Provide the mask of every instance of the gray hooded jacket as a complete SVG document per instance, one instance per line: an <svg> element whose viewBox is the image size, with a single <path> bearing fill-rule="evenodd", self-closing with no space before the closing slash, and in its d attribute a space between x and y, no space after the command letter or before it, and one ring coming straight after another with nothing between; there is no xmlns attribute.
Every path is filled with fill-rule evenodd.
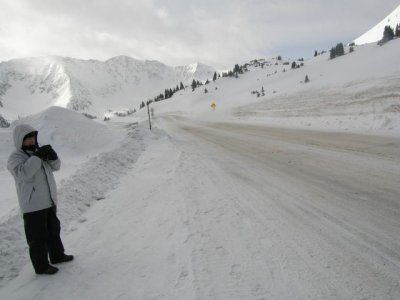
<svg viewBox="0 0 400 300"><path fill-rule="evenodd" d="M22 213L26 213L45 209L57 204L57 190L53 172L60 169L61 162L59 159L51 161L42 161L38 156L31 156L22 150L22 145L24 136L32 132L37 132L34 128L25 124L16 126L13 133L14 143L16 148L11 154L8 160L7 168L10 171L14 178L20 207Z"/></svg>

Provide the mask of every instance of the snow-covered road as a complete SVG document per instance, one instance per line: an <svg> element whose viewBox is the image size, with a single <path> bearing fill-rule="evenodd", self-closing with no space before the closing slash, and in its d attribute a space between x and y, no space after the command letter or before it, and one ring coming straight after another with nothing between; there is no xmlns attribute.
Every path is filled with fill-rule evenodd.
<svg viewBox="0 0 400 300"><path fill-rule="evenodd" d="M273 128L254 125L231 123L202 123L171 115L159 119L144 152L113 193L91 207L77 227L64 238L67 249L77 256L74 262L60 266L60 272L54 277L35 276L29 265L19 277L0 290L0 299L24 299L28 294L30 299L64 299L400 299L400 140L392 138Z"/></svg>
<svg viewBox="0 0 400 300"><path fill-rule="evenodd" d="M192 256L194 281L200 288L199 298L246 299L364 299L400 299L400 141L390 138L357 135L281 129L239 124L194 124L178 118L170 118L175 122L169 122L175 145L183 152L181 169L178 173L183 175L179 182L187 182L186 196L191 232L198 239L194 242L196 254Z"/></svg>

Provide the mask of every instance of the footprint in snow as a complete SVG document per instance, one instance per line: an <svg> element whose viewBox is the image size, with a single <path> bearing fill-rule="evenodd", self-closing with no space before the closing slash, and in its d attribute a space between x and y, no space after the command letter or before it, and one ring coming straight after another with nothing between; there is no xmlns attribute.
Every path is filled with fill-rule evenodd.
<svg viewBox="0 0 400 300"><path fill-rule="evenodd" d="M228 255L228 252L224 247L220 246L218 247L216 247L216 251L219 255L224 256Z"/></svg>

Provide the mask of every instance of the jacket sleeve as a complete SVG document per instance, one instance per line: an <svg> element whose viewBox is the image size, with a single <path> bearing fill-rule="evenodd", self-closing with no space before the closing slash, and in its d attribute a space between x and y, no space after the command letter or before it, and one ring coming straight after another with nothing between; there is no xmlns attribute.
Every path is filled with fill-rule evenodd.
<svg viewBox="0 0 400 300"><path fill-rule="evenodd" d="M61 161L58 157L56 160L50 160L46 162L50 165L50 166L53 171L57 171L60 170L61 165Z"/></svg>
<svg viewBox="0 0 400 300"><path fill-rule="evenodd" d="M33 177L41 167L42 163L41 159L35 156L32 156L26 159L26 158L13 154L15 155L11 155L8 161L7 168L16 179L23 181L32 179Z"/></svg>

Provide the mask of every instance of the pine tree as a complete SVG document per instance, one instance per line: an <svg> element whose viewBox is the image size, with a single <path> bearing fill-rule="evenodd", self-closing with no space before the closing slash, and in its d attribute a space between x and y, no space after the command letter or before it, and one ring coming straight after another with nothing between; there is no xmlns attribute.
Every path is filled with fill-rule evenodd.
<svg viewBox="0 0 400 300"><path fill-rule="evenodd" d="M390 26L385 26L383 34L383 38L377 43L380 45L382 45L387 42L393 39L395 35L394 31L393 30Z"/></svg>
<svg viewBox="0 0 400 300"><path fill-rule="evenodd" d="M237 75L239 73L240 69L239 65L237 64L235 64L235 66L233 70L233 73Z"/></svg>
<svg viewBox="0 0 400 300"><path fill-rule="evenodd" d="M334 47L332 47L330 51L330 59L334 59L337 55L336 54L336 48Z"/></svg>
<svg viewBox="0 0 400 300"><path fill-rule="evenodd" d="M304 82L307 83L310 81L308 77L308 75L306 75L305 78Z"/></svg>
<svg viewBox="0 0 400 300"><path fill-rule="evenodd" d="M194 91L196 89L197 85L196 81L193 79L191 86L192 87L192 91Z"/></svg>
<svg viewBox="0 0 400 300"><path fill-rule="evenodd" d="M204 93L208 93L207 87L206 89L205 87Z"/></svg>
<svg viewBox="0 0 400 300"><path fill-rule="evenodd" d="M343 43L338 43L336 47L336 56L341 56L345 54L344 52L344 48Z"/></svg>
<svg viewBox="0 0 400 300"><path fill-rule="evenodd" d="M318 54L317 50L315 50L314 56L315 58Z"/></svg>
<svg viewBox="0 0 400 300"><path fill-rule="evenodd" d="M214 71L213 80L214 81L216 81L217 77L217 73L215 72Z"/></svg>
<svg viewBox="0 0 400 300"><path fill-rule="evenodd" d="M180 82L180 90L184 90L184 86L182 82Z"/></svg>
<svg viewBox="0 0 400 300"><path fill-rule="evenodd" d="M400 24L397 24L396 27L395 35L398 39L400 36L400 25L399 27Z"/></svg>
<svg viewBox="0 0 400 300"><path fill-rule="evenodd" d="M296 69L297 66L295 61L293 61L291 65L292 70L293 69Z"/></svg>
<svg viewBox="0 0 400 300"><path fill-rule="evenodd" d="M388 41L393 39L394 37L394 33L393 29L389 26L385 26L384 35L384 39L385 37Z"/></svg>

